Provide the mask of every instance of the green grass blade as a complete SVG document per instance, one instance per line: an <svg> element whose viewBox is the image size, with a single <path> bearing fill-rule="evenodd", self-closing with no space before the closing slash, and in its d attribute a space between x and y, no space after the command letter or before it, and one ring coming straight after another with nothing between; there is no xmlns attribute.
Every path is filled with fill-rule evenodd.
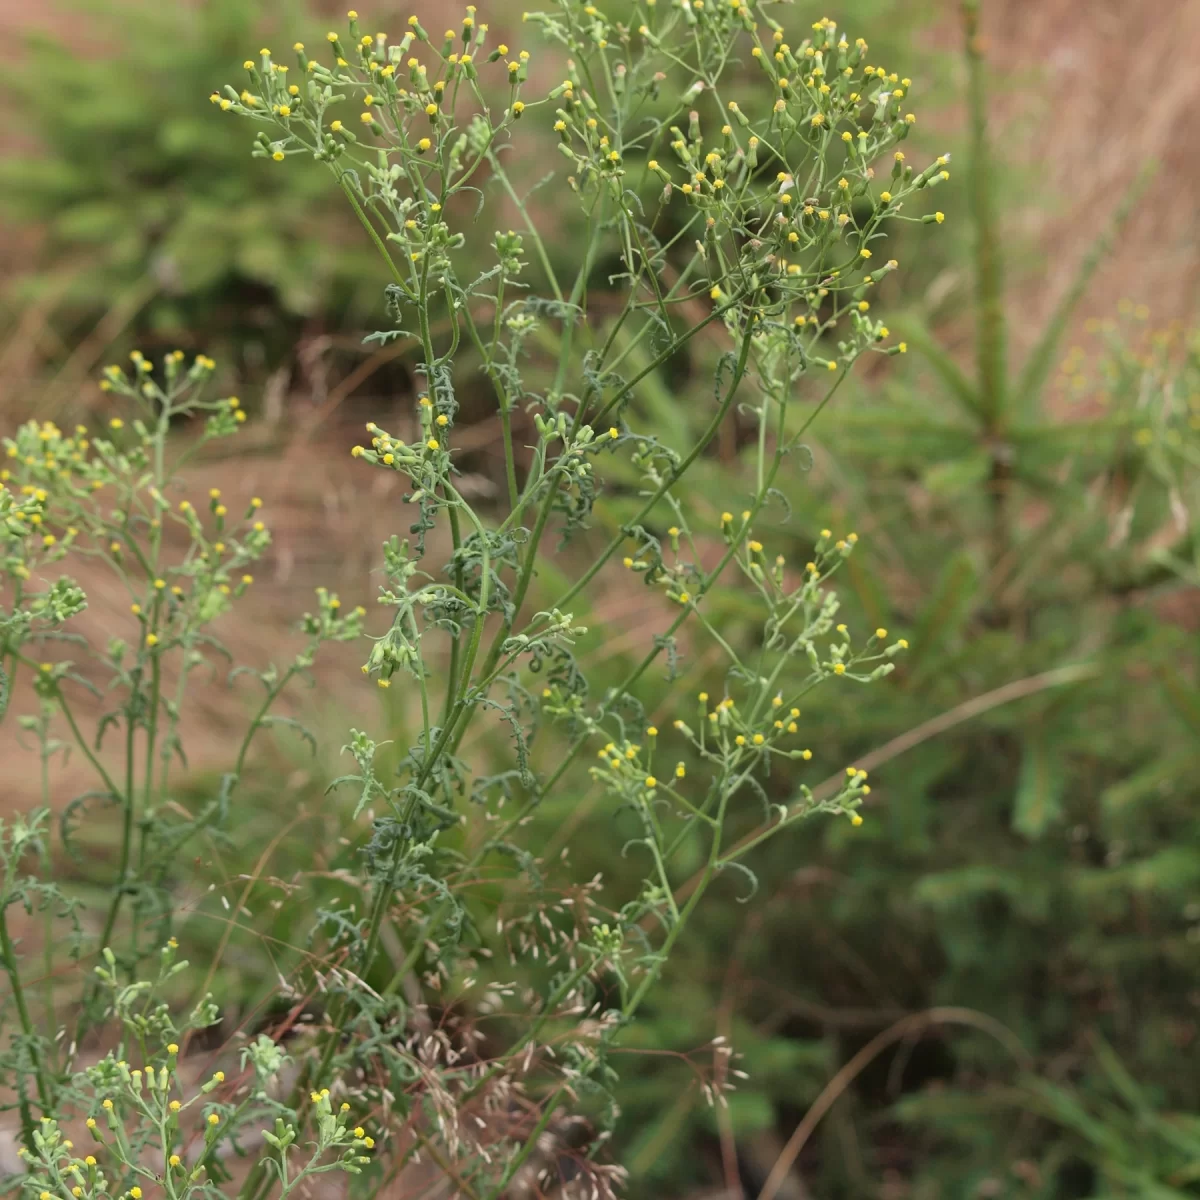
<svg viewBox="0 0 1200 1200"><path fill-rule="evenodd" d="M926 360L961 407L978 420L984 413L983 402L979 390L947 352L939 345L925 323L916 317L910 317L899 323L905 338L912 348Z"/></svg>

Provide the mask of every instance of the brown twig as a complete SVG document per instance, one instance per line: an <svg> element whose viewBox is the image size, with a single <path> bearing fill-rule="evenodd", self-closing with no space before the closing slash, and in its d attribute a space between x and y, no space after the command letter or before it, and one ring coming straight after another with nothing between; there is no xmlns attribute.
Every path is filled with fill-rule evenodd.
<svg viewBox="0 0 1200 1200"><path fill-rule="evenodd" d="M821 1120L860 1073L884 1050L896 1041L918 1034L935 1025L956 1024L970 1026L989 1034L1002 1044L1027 1068L1033 1063L1031 1057L1011 1031L995 1019L971 1009L952 1007L940 1007L907 1016L880 1033L848 1061L834 1076L808 1110L777 1159L757 1200L774 1200L797 1158Z"/></svg>

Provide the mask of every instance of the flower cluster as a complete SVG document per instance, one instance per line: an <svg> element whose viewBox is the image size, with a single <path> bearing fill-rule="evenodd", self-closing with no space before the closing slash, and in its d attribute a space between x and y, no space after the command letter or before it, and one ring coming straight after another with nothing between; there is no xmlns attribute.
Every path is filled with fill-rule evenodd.
<svg viewBox="0 0 1200 1200"><path fill-rule="evenodd" d="M739 519L722 512L719 526L728 551L759 594L768 614L764 624L764 648L776 654L771 674L755 676L735 660L735 678L741 681L742 700L729 694L710 707L708 692L700 692L696 717L673 719L673 727L688 743L688 757L663 770L654 764L662 754L659 728L649 725L641 739L608 740L597 753L600 763L590 769L591 776L615 794L636 805L669 798L681 816L710 819L713 800L728 785L735 792L752 772L769 773L772 757L808 762L814 752L798 742L801 699L824 680L844 678L867 684L890 674L895 656L909 647L906 638L890 640L887 629L877 628L856 648L847 625L837 621L837 597L822 587L852 553L859 539L855 532L837 539L830 530L821 530L812 553L795 580L789 580L784 556L769 557L750 529L751 511L744 511ZM626 557L626 566L665 586L667 597L689 606L699 605L711 583L693 561L668 564L656 555L654 559ZM784 821L816 810L847 813L855 826L862 822L857 806L870 791L864 771L849 767L844 783L816 806L810 791L803 789L799 810L785 808L779 816ZM579 699L554 686L542 692L546 712L576 720L589 736L604 736L604 725L592 719ZM700 799L687 799L683 779L693 779L688 760L703 767ZM691 530L672 526L667 535L677 560L682 538L696 550ZM799 675L792 664L804 661L808 671Z"/></svg>
<svg viewBox="0 0 1200 1200"><path fill-rule="evenodd" d="M134 402L133 418L110 417L105 435L89 437L83 425L67 435L51 422L29 422L4 442L8 462L5 483L34 504L27 517L35 535L9 547L3 566L12 579L24 582L46 566L59 562L73 552L106 562L129 592L137 653L157 655L176 645L191 650L201 629L222 614L254 581L250 570L270 545L270 534L260 516L263 501L254 497L237 518L230 515L218 488L211 488L201 511L187 498L173 506L166 493L175 473L163 463L165 433L176 418L208 414L193 451L207 441L233 433L246 417L236 397L205 401L201 392L216 364L201 354L187 368L181 351L166 355L158 375L149 360L135 350L128 373L116 364L105 369L101 389ZM184 529L189 546L178 562L166 561L166 523ZM123 658L127 643L118 637L111 648L114 661ZM112 497L115 507L105 510L100 500Z"/></svg>
<svg viewBox="0 0 1200 1200"><path fill-rule="evenodd" d="M183 1029L175 1027L166 1004L150 1004L156 990L189 965L176 959L177 944L173 938L160 950L157 978L126 985L119 982L115 955L107 948L96 972L129 1039L146 1055L142 1066L131 1066L120 1047L83 1072L89 1098L85 1123L92 1145L82 1156L56 1119L45 1117L32 1133L32 1149L23 1146L19 1152L26 1165L25 1185L38 1199L141 1200L161 1188L176 1200L212 1194L213 1184L227 1178L220 1164L221 1144L243 1136L267 1112L279 1110L264 1091L287 1060L270 1037L261 1036L243 1051L243 1068L256 1083L237 1104L229 1102L236 1084L227 1085L225 1071L218 1070L193 1089L184 1084L179 1059L183 1036L217 1021L216 1009L208 1000L195 1009ZM278 1178L285 1196L309 1177L334 1169L359 1174L375 1141L350 1119L347 1101L334 1112L327 1088L313 1094L310 1115L314 1135L308 1161L293 1171L288 1159L298 1138L299 1117L293 1111L276 1116L274 1131L260 1131L269 1149L262 1160Z"/></svg>
<svg viewBox="0 0 1200 1200"><path fill-rule="evenodd" d="M529 52L512 53L505 44L486 51L488 24L476 22L474 6L469 6L457 29L446 30L439 47L415 16L399 41L361 31L357 13L350 12L348 39L332 30L325 39L332 62L326 66L297 42L295 82L267 48L245 63L247 87L214 92L210 99L224 111L252 119L265 127L258 135L254 153L281 162L292 154L307 154L343 172L355 150L381 150L386 158L354 158L354 167L367 173L396 225L389 238L403 247L407 266L396 286L407 299L419 295L428 279L439 279L448 267L447 253L463 243L462 235L452 235L444 214L446 190L438 180L453 176L452 192L462 189L481 166L502 130L520 118L526 106L519 98L529 72ZM506 87L508 106L495 128L479 119L464 133L458 132L455 109L462 91L481 101L481 67L493 67L496 83ZM362 105L356 117L340 107L348 102Z"/></svg>
<svg viewBox="0 0 1200 1200"><path fill-rule="evenodd" d="M691 111L685 128L673 124L662 132L664 146L647 133L627 140L601 114L578 67L552 92L560 150L574 166L576 187L655 176L662 182L661 205L682 199L701 228L708 293L727 320L787 321L799 337L812 364L833 370L889 338L886 326L869 315L871 290L899 264L879 254L885 222L894 219L942 223L942 212L912 218L903 211L921 193L949 179L947 155L917 172L897 149L884 185L877 185L875 162L905 138L916 117L905 109L910 80L867 62L867 44L861 37L852 43L827 18L814 24L811 36L792 46L780 28L764 43L746 5L683 6L684 17L717 46L744 29L773 96L765 119L747 115L762 106L757 99L725 101L718 137L707 137L699 109ZM679 10L657 5L647 10L650 21L633 31L612 23L590 5L577 29L562 30L559 15L527 14L527 18L559 31L572 48L591 39L599 49L621 46L628 56L640 45L650 59L678 24ZM614 75L624 89L655 95L665 77L660 70L647 75L639 64ZM717 83L700 77L684 98L697 106L709 96L720 99ZM841 324L843 331L831 355L829 334ZM886 348L891 353L904 353L902 343Z"/></svg>

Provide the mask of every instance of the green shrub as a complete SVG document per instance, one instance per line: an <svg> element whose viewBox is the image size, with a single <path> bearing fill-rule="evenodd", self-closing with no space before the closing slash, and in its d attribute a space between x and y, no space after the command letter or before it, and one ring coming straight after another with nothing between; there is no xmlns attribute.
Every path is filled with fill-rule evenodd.
<svg viewBox="0 0 1200 1200"><path fill-rule="evenodd" d="M6 152L0 171L7 220L45 228L41 275L21 278L15 300L45 299L61 337L70 343L90 334L99 321L107 341L119 338L170 348L182 337L203 337L201 344L247 352L250 366L287 355L308 320L338 327L347 317L381 312L353 231L330 199L321 172L299 166L285 179L248 159L237 131L212 119L200 104L248 44L285 24L295 32L304 22L299 5L264 5L255 0L215 0L200 4L157 4L142 0L71 0L60 8L56 32L28 34L27 53L8 72L8 101L26 144Z"/></svg>

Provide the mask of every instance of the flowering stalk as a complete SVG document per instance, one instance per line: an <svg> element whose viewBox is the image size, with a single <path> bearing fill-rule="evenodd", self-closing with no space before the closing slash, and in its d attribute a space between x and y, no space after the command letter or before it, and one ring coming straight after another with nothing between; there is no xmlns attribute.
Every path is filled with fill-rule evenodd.
<svg viewBox="0 0 1200 1200"><path fill-rule="evenodd" d="M628 931L650 913L666 928L662 944L625 991L618 1026L634 1016L712 877L740 864L740 853L721 854L728 815L756 774L796 731L795 721L767 717L826 678L878 679L904 644L878 634L855 648L821 586L854 546L825 533L797 583L753 535L785 460L862 353L904 353L872 310L877 286L899 265L883 251L889 221L942 222L942 214L910 215L921 194L949 178L944 157L918 172L897 147L910 130L909 81L867 62L867 48L822 19L794 46L763 4L645 5L626 26L599 9L564 1L524 19L567 53L559 85L530 96L530 52L492 47L472 5L439 45L414 17L399 39L364 32L352 11L347 32L327 34L328 59L297 44L295 71L266 50L246 61L246 84L212 93L215 106L257 124L254 153L279 164L298 154L327 164L387 269L387 298L398 325L372 340L410 339L421 351L414 437L407 440L372 424L356 458L406 478L416 544L388 543L381 601L395 612L363 667L384 689L402 673L418 682L423 726L393 788L377 777L374 742L358 732L351 743L361 808L381 802L388 813L370 863L370 903L350 953L355 977L371 975L398 892L420 885L435 896L383 994L393 993L464 911L430 867L464 786L460 752L481 711L498 711L515 731L522 805L500 828L506 839L628 704L636 685L692 618L724 649L746 693L740 708L730 695L687 740L713 773L706 795L694 800L680 787L661 785L633 742L595 775L644 815L643 841L654 866L645 894L551 992L527 1035L459 1097L465 1102L502 1074L600 964L619 965ZM581 629L568 609L617 557L679 610L623 684L592 707L570 654ZM702 572L692 559L704 534L690 527L680 485L739 403L757 420L755 482L741 519L721 518L725 549L716 568ZM505 166L505 152L529 124L556 137L584 232L573 283L565 288L548 242ZM715 406L690 444L677 450L635 426L639 384L707 332L726 341L714 374ZM472 354L492 386L500 419L507 511L476 511L455 486L456 367ZM526 611L547 536L583 537L609 455L625 455L644 480L636 509L553 602L531 616ZM735 564L766 606L769 636L758 665L745 663L704 615L704 599ZM524 671L546 660L557 665L543 690L540 719L563 722L571 745L541 781L526 764ZM518 211L523 232L496 232L490 269L469 269L467 204L490 177ZM351 987L333 1003L329 1032L303 1086L319 1087L364 1008ZM704 878L681 908L672 897L672 860L699 824L711 832ZM594 267L606 254L620 262L624 305L603 321L588 313ZM867 786L854 770L833 801L784 806L772 833L815 811L856 813ZM452 554L441 570L424 571L428 535L444 526ZM831 380L813 411L797 419L797 400L814 371ZM748 48L762 83L748 88L729 71L734 56ZM525 407L537 435L523 457L513 427ZM538 298L527 281L526 240L550 294ZM533 1142L523 1149L480 1195L510 1182ZM439 724L431 724L430 683L443 679ZM656 808L664 804L684 821L670 836ZM619 372L649 345L649 362L628 379ZM498 844L491 837L469 858L468 873ZM809 664L785 699L796 658ZM440 661L431 637L441 632L449 644ZM539 366L541 386L527 379L526 362ZM262 1177L242 1192L263 1195Z"/></svg>

